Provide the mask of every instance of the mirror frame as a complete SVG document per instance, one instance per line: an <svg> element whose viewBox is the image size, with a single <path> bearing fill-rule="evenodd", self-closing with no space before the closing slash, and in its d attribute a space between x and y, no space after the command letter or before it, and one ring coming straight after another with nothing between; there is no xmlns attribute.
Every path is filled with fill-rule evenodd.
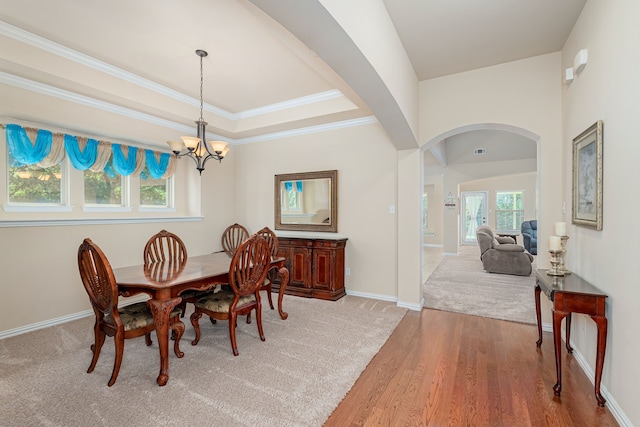
<svg viewBox="0 0 640 427"><path fill-rule="evenodd" d="M275 230L281 230L327 232L337 232L338 216L338 205L337 188L338 184L337 177L337 170L331 170L327 171L323 171L283 174L275 175L274 184L274 214ZM320 179L327 179L327 177L330 181L331 224L292 224L282 223L281 198L280 186L283 181L294 181Z"/></svg>

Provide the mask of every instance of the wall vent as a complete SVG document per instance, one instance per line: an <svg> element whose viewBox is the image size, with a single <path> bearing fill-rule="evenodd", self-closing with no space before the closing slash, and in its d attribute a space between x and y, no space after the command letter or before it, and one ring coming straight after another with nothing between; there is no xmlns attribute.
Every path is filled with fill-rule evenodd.
<svg viewBox="0 0 640 427"><path fill-rule="evenodd" d="M486 148L478 148L474 150L474 154L479 155L487 154L486 153Z"/></svg>

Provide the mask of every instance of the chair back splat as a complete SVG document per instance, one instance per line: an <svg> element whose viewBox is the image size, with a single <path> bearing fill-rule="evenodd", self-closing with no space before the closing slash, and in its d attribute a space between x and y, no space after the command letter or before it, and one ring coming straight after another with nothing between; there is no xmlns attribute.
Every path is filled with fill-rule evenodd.
<svg viewBox="0 0 640 427"><path fill-rule="evenodd" d="M157 262L166 262L168 261L178 265L184 265L187 258L187 252L186 247L181 239L176 235L165 230L162 230L149 239L144 248L144 263L147 264Z"/></svg>
<svg viewBox="0 0 640 427"><path fill-rule="evenodd" d="M238 223L234 223L225 229L222 235L221 241L223 249L230 257L234 254L236 250L242 242L249 238L249 234L246 228Z"/></svg>
<svg viewBox="0 0 640 427"><path fill-rule="evenodd" d="M114 321L118 321L119 317L117 306L118 297L116 281L110 264L106 257L100 248L87 238L83 242L79 248L78 253L78 262L80 275L86 291L89 297L96 316L102 318L106 315L111 315Z"/></svg>
<svg viewBox="0 0 640 427"><path fill-rule="evenodd" d="M271 257L275 259L278 255L279 249L279 244L278 239L274 232L268 227L264 227L255 234L262 236L267 242L270 248ZM267 291L267 295L269 304L271 309L274 309L272 298L272 282L275 277L277 273L278 268L274 266L270 270L261 288L261 290Z"/></svg>

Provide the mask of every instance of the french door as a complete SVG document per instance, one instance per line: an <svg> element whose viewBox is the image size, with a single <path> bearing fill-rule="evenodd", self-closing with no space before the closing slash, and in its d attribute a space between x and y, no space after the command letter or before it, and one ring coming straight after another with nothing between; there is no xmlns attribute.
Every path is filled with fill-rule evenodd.
<svg viewBox="0 0 640 427"><path fill-rule="evenodd" d="M487 224L488 210L488 192L461 192L460 228L461 244L477 244L476 234L476 230L478 226Z"/></svg>

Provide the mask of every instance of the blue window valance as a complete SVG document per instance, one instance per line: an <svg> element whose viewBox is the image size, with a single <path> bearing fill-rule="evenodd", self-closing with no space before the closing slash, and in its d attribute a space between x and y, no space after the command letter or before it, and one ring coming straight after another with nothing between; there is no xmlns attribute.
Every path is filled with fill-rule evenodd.
<svg viewBox="0 0 640 427"><path fill-rule="evenodd" d="M98 141L94 139L87 139L84 148L81 148L77 137L65 134L64 138L65 150L73 167L79 170L87 170L94 164L97 158L98 150Z"/></svg>
<svg viewBox="0 0 640 427"><path fill-rule="evenodd" d="M292 181L286 181L284 182L285 190L288 191L293 191L293 186L294 182ZM303 182L301 181L296 181L295 183L297 192L302 192L303 190Z"/></svg>
<svg viewBox="0 0 640 427"><path fill-rule="evenodd" d="M148 172L150 176L154 179L160 179L166 172L171 158L170 154L166 153L160 154L159 161L156 157L156 154L151 150L146 149L145 152L145 159Z"/></svg>
<svg viewBox="0 0 640 427"><path fill-rule="evenodd" d="M6 134L9 150L12 157L15 161L13 166L29 165L40 162L48 155L51 150L52 140L52 132L41 129L37 131L37 135L33 143L29 138L25 129L18 125L9 123L6 127Z"/></svg>
<svg viewBox="0 0 640 427"><path fill-rule="evenodd" d="M137 153L137 147L128 146L128 153L126 157L123 152L121 144L112 144L113 155L112 160L113 167L116 172L121 175L126 176L131 175L134 171L136 167Z"/></svg>
<svg viewBox="0 0 640 427"><path fill-rule="evenodd" d="M175 158L168 153L161 153L146 149L143 156L138 154L138 147L122 145L94 139L59 133L54 134L49 130L29 128L24 128L17 124L7 124L5 128L7 142L12 161L12 166L19 166L37 164L42 167L48 167L58 163L67 155L73 167L79 170L85 170L89 169L95 172L104 171L110 178L117 174L125 176L132 175L139 175L145 167L151 177L157 179L170 177L175 171Z"/></svg>

